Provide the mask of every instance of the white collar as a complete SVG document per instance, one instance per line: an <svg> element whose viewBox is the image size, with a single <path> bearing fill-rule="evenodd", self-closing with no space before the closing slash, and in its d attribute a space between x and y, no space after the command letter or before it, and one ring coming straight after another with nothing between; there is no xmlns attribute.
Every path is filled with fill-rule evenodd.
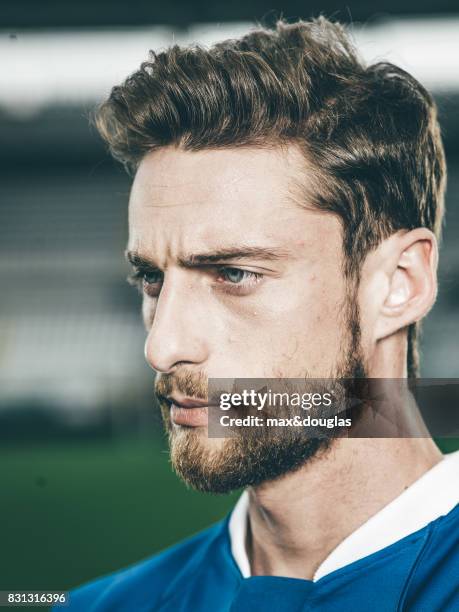
<svg viewBox="0 0 459 612"><path fill-rule="evenodd" d="M450 512L459 502L459 450L446 456L410 486L400 495L373 516L340 543L321 564L314 574L313 581L317 581L324 576L347 565L382 549L421 529L434 520ZM246 490L241 496L233 510L229 522L229 532L232 555L244 578L249 578L251 574L250 564L245 547L248 515L249 496Z"/></svg>

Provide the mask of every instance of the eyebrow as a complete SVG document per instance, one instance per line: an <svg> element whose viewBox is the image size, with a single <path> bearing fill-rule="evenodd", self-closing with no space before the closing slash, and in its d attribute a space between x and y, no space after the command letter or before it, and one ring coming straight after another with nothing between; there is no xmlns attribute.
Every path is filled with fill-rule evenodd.
<svg viewBox="0 0 459 612"><path fill-rule="evenodd" d="M179 257L178 262L181 267L188 268L213 264L234 259L240 260L249 259L262 259L268 261L275 261L289 257L290 253L286 249L251 246L228 247L217 250L204 253L191 254L185 257ZM133 266L159 269L154 260L135 251L126 251L125 255L127 259Z"/></svg>

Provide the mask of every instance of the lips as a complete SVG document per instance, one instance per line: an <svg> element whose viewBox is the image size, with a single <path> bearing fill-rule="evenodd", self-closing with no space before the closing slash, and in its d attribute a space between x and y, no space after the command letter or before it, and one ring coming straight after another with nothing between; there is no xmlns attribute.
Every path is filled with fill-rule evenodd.
<svg viewBox="0 0 459 612"><path fill-rule="evenodd" d="M172 396L168 396L166 399L170 405L170 417L172 422L176 425L188 427L202 427L208 425L208 406L205 400L181 397L180 400Z"/></svg>
<svg viewBox="0 0 459 612"><path fill-rule="evenodd" d="M208 406L208 402L205 400L183 397L167 396L168 402L176 406L185 408L189 409L190 408L196 408Z"/></svg>

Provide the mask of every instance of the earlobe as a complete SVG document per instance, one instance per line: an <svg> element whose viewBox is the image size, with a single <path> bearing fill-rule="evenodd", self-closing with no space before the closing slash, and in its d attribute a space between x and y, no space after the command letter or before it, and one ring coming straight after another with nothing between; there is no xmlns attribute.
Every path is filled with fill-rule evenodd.
<svg viewBox="0 0 459 612"><path fill-rule="evenodd" d="M402 235L398 241L394 243L394 247L399 249L399 256L394 258L394 268L388 271L390 276L386 295L381 306L377 328L377 341L425 317L435 301L437 290L436 270L438 257L437 244L434 234L425 228L418 228Z"/></svg>

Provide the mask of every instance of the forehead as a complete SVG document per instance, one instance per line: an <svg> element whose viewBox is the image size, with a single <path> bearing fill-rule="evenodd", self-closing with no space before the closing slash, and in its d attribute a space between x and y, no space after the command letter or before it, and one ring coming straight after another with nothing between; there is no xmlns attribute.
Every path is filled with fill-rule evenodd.
<svg viewBox="0 0 459 612"><path fill-rule="evenodd" d="M149 154L141 161L132 186L129 210L130 248L151 250L152 244L187 249L204 246L220 246L222 241L234 242L243 237L245 243L263 238L269 242L304 239L305 225L309 232L317 233L330 216L306 211L300 207L307 204L299 186L313 178L301 153L294 148L270 149L235 148L214 150L190 151L169 147L165 147Z"/></svg>

